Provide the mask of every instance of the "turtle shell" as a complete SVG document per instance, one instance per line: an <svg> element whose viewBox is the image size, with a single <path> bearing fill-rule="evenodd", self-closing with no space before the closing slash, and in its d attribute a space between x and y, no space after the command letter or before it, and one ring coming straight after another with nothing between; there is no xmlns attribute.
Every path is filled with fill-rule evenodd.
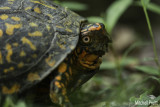
<svg viewBox="0 0 160 107"><path fill-rule="evenodd" d="M76 46L79 38L80 28L81 23L86 20L73 12L56 4L50 2L46 0L1 0L0 3L0 82L2 87L5 83L10 86L17 87L21 90L27 88L29 83L30 87L34 83L41 81L43 79L53 71L66 57Z"/></svg>

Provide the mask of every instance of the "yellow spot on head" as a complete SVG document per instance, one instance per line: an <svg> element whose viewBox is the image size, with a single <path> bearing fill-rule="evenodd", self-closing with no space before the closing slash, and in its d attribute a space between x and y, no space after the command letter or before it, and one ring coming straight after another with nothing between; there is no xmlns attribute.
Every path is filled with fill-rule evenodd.
<svg viewBox="0 0 160 107"><path fill-rule="evenodd" d="M34 73L29 73L27 79L28 81L33 82L41 79L40 78L40 77L38 73L36 72Z"/></svg>
<svg viewBox="0 0 160 107"><path fill-rule="evenodd" d="M33 27L38 27L38 25L36 23L32 22L28 24Z"/></svg>
<svg viewBox="0 0 160 107"><path fill-rule="evenodd" d="M21 61L18 65L18 68L22 68L24 65L23 61L22 63Z"/></svg>
<svg viewBox="0 0 160 107"><path fill-rule="evenodd" d="M16 21L20 21L21 19L18 17L11 17L12 20Z"/></svg>
<svg viewBox="0 0 160 107"><path fill-rule="evenodd" d="M2 93L5 94L12 94L18 92L20 88L20 85L18 84L14 84L11 88L5 87L7 86L2 86Z"/></svg>
<svg viewBox="0 0 160 107"><path fill-rule="evenodd" d="M21 40L23 44L28 44L32 50L36 50L36 46L32 44L32 42L28 39L25 37L24 36Z"/></svg>
<svg viewBox="0 0 160 107"><path fill-rule="evenodd" d="M23 24L18 24L14 25L7 23L5 23L6 27L7 27L6 32L8 35L13 35L15 27L17 29L21 27L22 25Z"/></svg>
<svg viewBox="0 0 160 107"><path fill-rule="evenodd" d="M55 76L56 80L60 81L61 80L61 76L56 76L56 78Z"/></svg>
<svg viewBox="0 0 160 107"><path fill-rule="evenodd" d="M3 32L0 28L0 37L4 36L3 35Z"/></svg>
<svg viewBox="0 0 160 107"><path fill-rule="evenodd" d="M0 19L5 20L8 18L8 15L4 14L0 16Z"/></svg>
<svg viewBox="0 0 160 107"><path fill-rule="evenodd" d="M42 32L38 31L36 31L32 33L28 33L29 36L42 36Z"/></svg>
<svg viewBox="0 0 160 107"><path fill-rule="evenodd" d="M59 67L58 68L58 72L60 73L64 73L67 69L67 64L65 63L61 63Z"/></svg>
<svg viewBox="0 0 160 107"><path fill-rule="evenodd" d="M26 56L26 53L22 50L20 53L20 57L22 57Z"/></svg>
<svg viewBox="0 0 160 107"><path fill-rule="evenodd" d="M41 13L41 12L40 8L36 7L35 9L34 7L34 11L37 13Z"/></svg>
<svg viewBox="0 0 160 107"><path fill-rule="evenodd" d="M49 57L45 59L46 63L51 67L53 67L55 64L55 60L52 60L50 55Z"/></svg>
<svg viewBox="0 0 160 107"><path fill-rule="evenodd" d="M10 44L8 44L6 45L6 49L8 52L6 58L6 59L10 64L11 60L11 57L13 53L12 48Z"/></svg>

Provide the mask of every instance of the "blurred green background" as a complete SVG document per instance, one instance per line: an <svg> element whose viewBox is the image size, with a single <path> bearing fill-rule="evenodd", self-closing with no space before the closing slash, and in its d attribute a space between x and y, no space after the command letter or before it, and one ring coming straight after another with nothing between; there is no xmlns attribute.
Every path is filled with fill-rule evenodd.
<svg viewBox="0 0 160 107"><path fill-rule="evenodd" d="M149 100L158 101L153 107L160 107L160 66L159 62L160 56L160 0L53 0L53 2L68 8L74 11L80 15L88 19L90 23L99 22L104 23L109 34L113 41L110 45L109 53L106 54L103 58L103 62L101 66L100 71L90 80L85 84L78 90L70 96L71 101L75 107L146 107L154 105L135 106L135 101L139 100L140 101ZM19 107L28 107L28 104L22 101L14 103L8 98L4 107L10 107L8 103L13 103L14 106Z"/></svg>

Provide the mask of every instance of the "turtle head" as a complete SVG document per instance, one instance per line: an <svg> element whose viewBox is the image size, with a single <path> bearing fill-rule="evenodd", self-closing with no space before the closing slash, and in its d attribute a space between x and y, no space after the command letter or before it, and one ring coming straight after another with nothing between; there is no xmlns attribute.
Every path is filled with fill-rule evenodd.
<svg viewBox="0 0 160 107"><path fill-rule="evenodd" d="M76 55L78 56L78 60L81 65L86 68L93 69L95 69L99 67L101 63L101 58L108 50L108 44L110 41L110 40L107 35L107 33L105 29L105 26L101 23L93 23L95 24L90 24L84 25L81 29L79 41L78 45L76 49Z"/></svg>

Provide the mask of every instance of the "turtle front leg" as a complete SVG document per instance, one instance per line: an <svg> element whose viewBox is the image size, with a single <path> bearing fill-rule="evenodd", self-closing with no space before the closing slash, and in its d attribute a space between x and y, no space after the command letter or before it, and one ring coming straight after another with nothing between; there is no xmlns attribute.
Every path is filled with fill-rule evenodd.
<svg viewBox="0 0 160 107"><path fill-rule="evenodd" d="M54 80L51 81L50 90L50 97L53 103L54 103L61 106L62 107L70 107L72 106L69 100L67 93L67 85L69 81L69 72L68 68L69 69L66 63L62 62L64 63L61 63L59 67L57 68L58 74L54 79Z"/></svg>

